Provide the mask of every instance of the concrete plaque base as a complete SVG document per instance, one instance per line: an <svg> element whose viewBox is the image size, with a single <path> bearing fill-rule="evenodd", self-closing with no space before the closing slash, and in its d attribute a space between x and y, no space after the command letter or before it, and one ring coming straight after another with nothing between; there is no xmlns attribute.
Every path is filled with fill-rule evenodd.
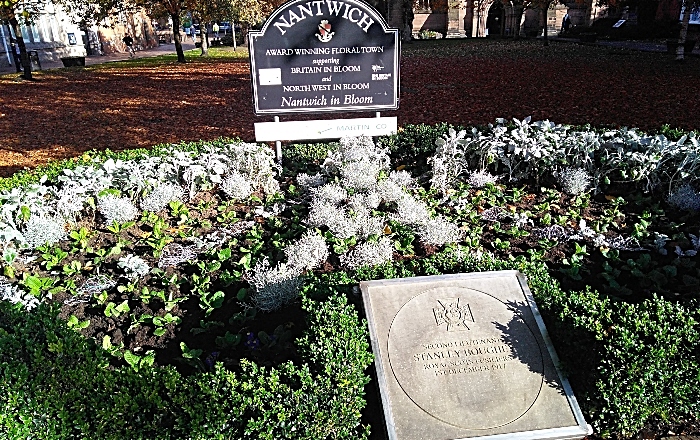
<svg viewBox="0 0 700 440"><path fill-rule="evenodd" d="M557 358L524 276L515 270L364 282L360 283L367 315L389 438L400 440L513 439L580 439L590 433L569 384L557 368Z"/></svg>

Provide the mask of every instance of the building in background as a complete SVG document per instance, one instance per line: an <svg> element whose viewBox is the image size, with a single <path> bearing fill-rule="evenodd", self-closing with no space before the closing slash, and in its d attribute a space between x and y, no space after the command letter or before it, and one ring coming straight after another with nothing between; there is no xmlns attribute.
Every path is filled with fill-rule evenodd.
<svg viewBox="0 0 700 440"><path fill-rule="evenodd" d="M573 26L590 26L597 20L605 18L614 19L613 23L621 18L625 18L629 26L656 21L673 23L679 20L681 9L679 0L664 0L641 2L639 7L612 9L600 5L594 0L566 0L562 3L552 1L547 9L545 24L540 10L527 8L520 14L517 6L523 4L523 0L386 0L376 3L379 10L387 19L390 26L402 30L402 37L405 41L412 36L429 35L429 32L435 32L447 38L501 36L541 36L546 27L548 35L557 35L561 29L563 17L568 13ZM691 19L691 25L694 21L700 24L700 13L695 13ZM412 21L412 26L405 23Z"/></svg>
<svg viewBox="0 0 700 440"><path fill-rule="evenodd" d="M158 46L159 39L150 19L144 11L131 14L121 13L102 22L97 26L81 29L61 7L50 2L46 2L46 7L33 21L31 25L21 24L22 35L28 51L36 51L40 62L49 61L59 61L61 58L100 55L127 51L122 39L127 32L134 38L134 46L137 50ZM15 37L11 27L5 24L0 24L0 66L13 65L10 43L10 37Z"/></svg>

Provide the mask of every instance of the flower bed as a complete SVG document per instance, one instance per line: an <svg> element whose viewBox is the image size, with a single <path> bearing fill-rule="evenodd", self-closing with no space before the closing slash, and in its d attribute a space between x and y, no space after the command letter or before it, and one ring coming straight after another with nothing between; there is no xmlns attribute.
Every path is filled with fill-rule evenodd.
<svg viewBox="0 0 700 440"><path fill-rule="evenodd" d="M91 155L1 182L0 246L3 260L0 293L0 367L4 412L0 417L0 431L12 437L63 438L69 437L122 438L127 429L132 438L354 438L368 436L366 422L377 432L382 420L363 413L367 368L371 361L365 325L357 316L362 304L354 288L360 280L514 268L526 273L589 421L600 434L632 435L656 417L671 427L697 419L699 327L696 301L700 275L697 263L700 197L696 191L698 139L692 132L672 140L631 130L597 132L524 119L461 132L447 126L407 126L396 136L378 140L348 138L334 144L288 146L284 168L277 167L268 148L239 142L160 146L152 150Z"/></svg>

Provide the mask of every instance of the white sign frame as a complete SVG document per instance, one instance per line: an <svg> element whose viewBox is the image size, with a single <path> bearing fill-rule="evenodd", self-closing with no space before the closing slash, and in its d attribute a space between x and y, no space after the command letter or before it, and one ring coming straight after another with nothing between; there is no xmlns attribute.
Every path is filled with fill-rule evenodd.
<svg viewBox="0 0 700 440"><path fill-rule="evenodd" d="M344 136L367 136L371 137L395 134L398 129L397 117L375 117L373 118L364 118L294 121L254 123L255 129L256 142L313 140L332 139L338 139Z"/></svg>

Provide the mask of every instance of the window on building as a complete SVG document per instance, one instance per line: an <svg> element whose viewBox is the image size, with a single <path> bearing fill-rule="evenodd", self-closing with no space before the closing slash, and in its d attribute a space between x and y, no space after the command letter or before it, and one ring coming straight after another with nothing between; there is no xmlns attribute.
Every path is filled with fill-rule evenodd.
<svg viewBox="0 0 700 440"><path fill-rule="evenodd" d="M40 38L42 42L49 42L53 41L52 38L51 30L49 25L49 21L51 17L43 13L39 21Z"/></svg>
<svg viewBox="0 0 700 440"><path fill-rule="evenodd" d="M51 37L52 41L60 41L59 35L58 22L55 15L53 15L51 20L50 21L51 33Z"/></svg>

